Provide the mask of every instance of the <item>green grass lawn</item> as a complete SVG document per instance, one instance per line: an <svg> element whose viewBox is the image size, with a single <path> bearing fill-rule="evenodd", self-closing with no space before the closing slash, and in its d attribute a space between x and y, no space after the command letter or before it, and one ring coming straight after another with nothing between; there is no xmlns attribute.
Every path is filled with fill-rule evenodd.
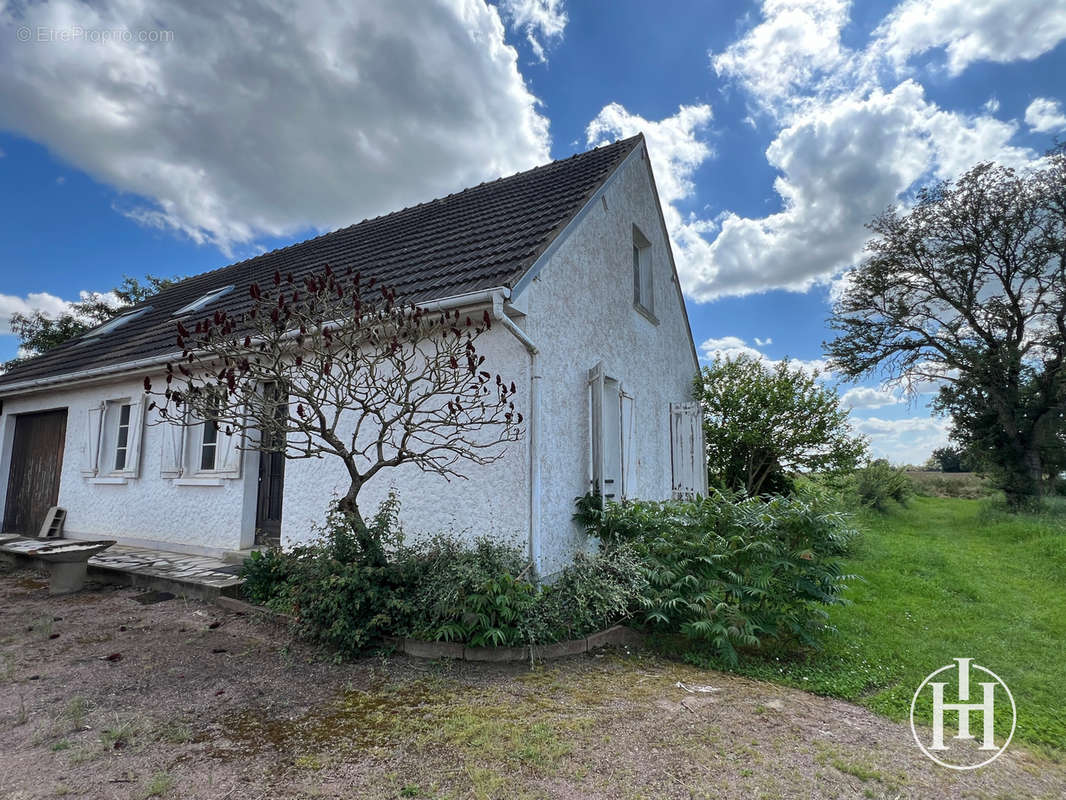
<svg viewBox="0 0 1066 800"><path fill-rule="evenodd" d="M987 501L950 498L914 498L906 508L896 508L885 514L863 513L855 520L863 535L855 544L846 570L863 577L852 581L847 596L851 604L831 610L831 622L839 632L828 638L823 651L803 661L767 657L747 659L732 671L800 686L814 692L854 701L895 719L907 718L913 693L927 674L959 657L970 657L1002 678L1013 692L1018 712L1016 740L1066 750L1066 515L1012 516L997 510ZM996 715L1009 714L1009 705L999 702Z"/></svg>

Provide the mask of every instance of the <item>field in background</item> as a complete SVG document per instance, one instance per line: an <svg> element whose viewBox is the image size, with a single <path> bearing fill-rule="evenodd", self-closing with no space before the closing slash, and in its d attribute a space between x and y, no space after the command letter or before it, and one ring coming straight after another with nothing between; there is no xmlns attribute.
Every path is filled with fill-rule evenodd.
<svg viewBox="0 0 1066 800"><path fill-rule="evenodd" d="M907 470L906 474L913 484L917 493L924 496L975 499L991 496L995 492L988 479L971 472L959 473L947 473L919 470Z"/></svg>
<svg viewBox="0 0 1066 800"><path fill-rule="evenodd" d="M1008 515L990 502L951 498L919 497L884 514L864 512L855 520L863 532L845 569L863 577L853 582L845 596L852 602L829 612L837 631L821 653L802 661L767 658L749 659L738 669L745 674L783 682L819 693L854 701L894 719L906 719L913 693L927 674L959 657L970 657L999 675L1012 690L1019 710L1016 740L1066 751L1066 684L1063 680L1066 644L1066 515L1060 510L1042 515ZM1002 703L996 712L1009 711Z"/></svg>

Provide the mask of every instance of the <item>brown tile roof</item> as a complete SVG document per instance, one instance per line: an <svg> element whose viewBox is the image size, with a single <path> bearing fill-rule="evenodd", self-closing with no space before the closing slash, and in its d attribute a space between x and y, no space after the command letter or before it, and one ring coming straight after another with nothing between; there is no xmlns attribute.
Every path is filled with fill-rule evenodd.
<svg viewBox="0 0 1066 800"><path fill-rule="evenodd" d="M175 321L173 313L211 291L232 284L235 290L204 309L238 310L249 301L246 289L252 282L268 283L276 270L298 276L327 263L337 271L351 267L396 289L403 301L420 302L496 287L513 287L546 248L640 141L640 135L358 224L181 281L146 301L151 309L113 331L96 337L78 337L0 376L0 393L6 385L165 355L175 350Z"/></svg>

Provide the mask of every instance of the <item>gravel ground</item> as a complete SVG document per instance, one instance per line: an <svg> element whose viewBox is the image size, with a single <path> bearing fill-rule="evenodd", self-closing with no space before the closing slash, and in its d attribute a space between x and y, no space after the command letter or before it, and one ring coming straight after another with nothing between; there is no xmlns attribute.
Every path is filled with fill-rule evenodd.
<svg viewBox="0 0 1066 800"><path fill-rule="evenodd" d="M0 579L0 798L391 798L395 797L514 798L1061 798L1066 796L1066 763L1061 753L1031 752L1016 744L991 766L963 774L936 766L917 750L908 728L857 706L739 677L682 666L642 653L581 656L540 666L425 662L388 655L345 664L295 641L272 621L229 613L211 605L177 599L141 605L138 590L100 587L69 597L49 598L44 580L31 571L6 571ZM717 690L689 694L678 682Z"/></svg>

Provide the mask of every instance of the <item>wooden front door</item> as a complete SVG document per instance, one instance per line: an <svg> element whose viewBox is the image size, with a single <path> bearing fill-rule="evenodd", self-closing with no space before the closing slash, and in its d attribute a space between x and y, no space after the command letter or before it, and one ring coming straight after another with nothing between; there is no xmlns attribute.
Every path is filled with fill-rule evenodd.
<svg viewBox="0 0 1066 800"><path fill-rule="evenodd" d="M259 463L255 545L279 546L284 482L285 454L285 443L283 434L274 434L264 431L262 435ZM272 395L277 405L277 416L279 420L284 420L286 416L283 404L289 400L273 387L267 387L265 391Z"/></svg>
<svg viewBox="0 0 1066 800"><path fill-rule="evenodd" d="M67 413L66 409L16 416L3 527L4 531L37 537L49 509L58 503L61 470L63 458Z"/></svg>

